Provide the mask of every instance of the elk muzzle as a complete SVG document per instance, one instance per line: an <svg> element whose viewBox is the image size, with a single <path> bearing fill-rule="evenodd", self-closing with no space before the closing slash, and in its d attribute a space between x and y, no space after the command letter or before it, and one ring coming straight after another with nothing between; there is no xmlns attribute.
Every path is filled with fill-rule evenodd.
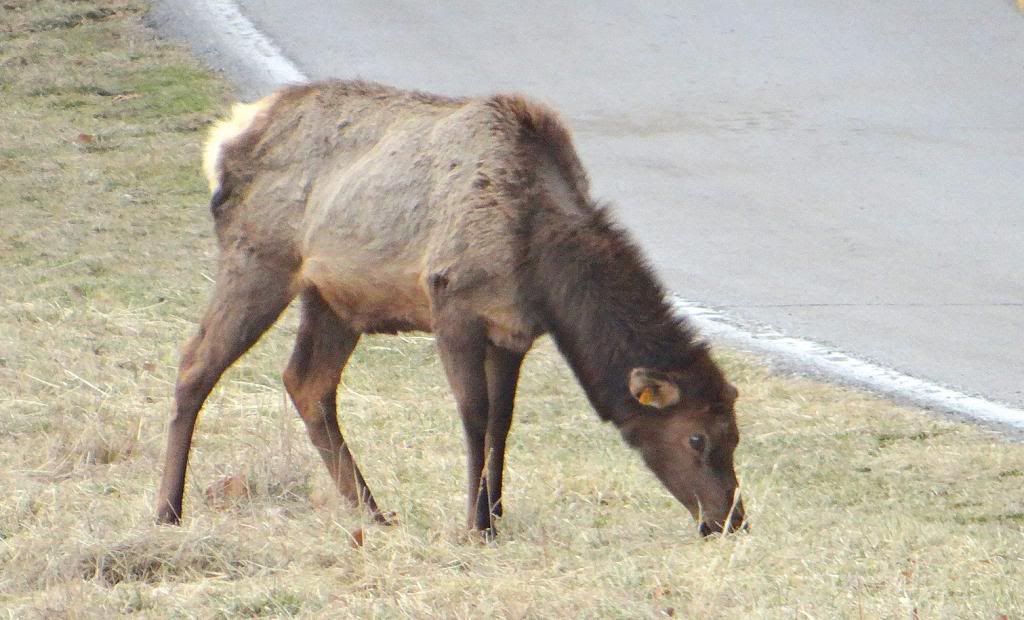
<svg viewBox="0 0 1024 620"><path fill-rule="evenodd" d="M740 531L738 530L749 531L749 524L745 522L745 513L742 500L737 495L735 503L724 517L717 519L709 518L706 514L699 525L699 532L701 536L706 537L715 533Z"/></svg>

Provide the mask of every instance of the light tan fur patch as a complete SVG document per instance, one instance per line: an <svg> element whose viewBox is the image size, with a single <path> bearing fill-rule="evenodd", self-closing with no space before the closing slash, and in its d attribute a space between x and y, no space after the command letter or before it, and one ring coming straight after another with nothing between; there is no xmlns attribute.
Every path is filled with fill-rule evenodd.
<svg viewBox="0 0 1024 620"><path fill-rule="evenodd" d="M221 154L224 146L244 133L258 121L262 121L265 117L266 112L279 97L276 93L252 103L238 103L233 106L229 117L215 123L209 131L203 152L203 170L208 182L211 194L216 192L220 185L220 164Z"/></svg>

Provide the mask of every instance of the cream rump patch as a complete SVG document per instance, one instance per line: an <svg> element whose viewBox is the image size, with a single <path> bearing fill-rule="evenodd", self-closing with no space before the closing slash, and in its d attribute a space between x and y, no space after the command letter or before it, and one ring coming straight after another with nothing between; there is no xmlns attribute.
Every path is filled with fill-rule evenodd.
<svg viewBox="0 0 1024 620"><path fill-rule="evenodd" d="M209 131L203 152L203 169L212 195L220 188L221 166L221 155L225 146L255 126L264 122L268 111L278 98L279 94L275 93L252 103L238 103L233 106L229 117L215 123Z"/></svg>

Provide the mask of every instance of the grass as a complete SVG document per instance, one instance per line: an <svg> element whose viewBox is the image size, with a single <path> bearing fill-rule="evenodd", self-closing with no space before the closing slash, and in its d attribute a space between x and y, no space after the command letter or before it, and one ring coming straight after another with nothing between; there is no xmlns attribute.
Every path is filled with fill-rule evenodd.
<svg viewBox="0 0 1024 620"><path fill-rule="evenodd" d="M0 24L0 301L0 573L0 618L165 617L548 617L1011 618L1024 616L1024 449L990 433L842 388L771 374L747 356L722 350L719 358L741 390L738 468L753 529L750 533L700 540L690 519L607 427L600 424L549 343L528 358L510 448L505 519L496 545L474 543L462 530L463 447L454 408L428 337L367 338L348 368L340 395L341 415L355 452L382 505L400 514L400 526L376 528L339 503L277 378L296 330L292 313L223 379L206 406L194 448L182 528L154 526L152 511L179 344L190 334L208 292L214 245L198 163L202 131L230 102L226 86L175 46L158 40L140 24L145 6L140 0L3 0ZM227 479L243 480L245 492L219 498L214 490Z"/></svg>

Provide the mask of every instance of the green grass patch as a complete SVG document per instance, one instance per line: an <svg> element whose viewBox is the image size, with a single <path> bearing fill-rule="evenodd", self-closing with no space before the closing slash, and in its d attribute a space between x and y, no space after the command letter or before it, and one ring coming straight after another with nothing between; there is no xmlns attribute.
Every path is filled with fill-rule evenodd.
<svg viewBox="0 0 1024 620"><path fill-rule="evenodd" d="M199 162L202 130L229 105L228 89L178 47L159 40L142 26L142 0L4 0L0 25L0 249L0 489L0 616L7 617L441 617L705 617L1011 618L1024 616L1024 448L995 435L849 390L769 373L750 357L722 350L719 357L741 392L738 470L753 530L701 541L690 518L589 407L567 368L546 341L527 359L510 446L505 517L498 543L483 546L462 531L464 453L459 422L430 338L421 335L365 338L348 368L338 400L347 437L383 507L399 512L399 526L376 528L340 503L280 385L279 375L296 332L292 313L223 379L206 404L195 442L186 496L187 521L180 529L153 526L153 504L180 343L192 332L208 293L215 250ZM209 502L206 489L229 476L244 477L248 492L230 503ZM360 528L364 545L349 543Z"/></svg>

